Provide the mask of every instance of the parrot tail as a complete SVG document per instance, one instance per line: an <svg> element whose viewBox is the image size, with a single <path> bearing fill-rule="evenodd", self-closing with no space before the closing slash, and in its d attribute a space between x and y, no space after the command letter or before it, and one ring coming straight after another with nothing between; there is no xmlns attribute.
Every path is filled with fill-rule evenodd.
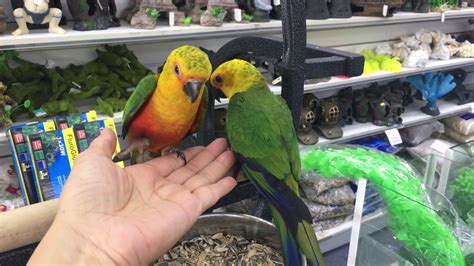
<svg viewBox="0 0 474 266"><path fill-rule="evenodd" d="M306 256L309 265L313 265L326 266L314 231L312 227L312 217L307 207L295 191L292 190L284 180L277 178L255 162L244 158L239 155L236 156L243 162L243 169L245 174L250 179L262 196L264 196L275 210L273 213L278 230L283 243L283 239L291 239L295 240L300 251ZM284 257L292 254L286 250L291 248L290 244L282 243ZM289 261L294 258L285 258L285 261ZM284 234L290 235L291 238L287 237L285 238ZM284 231L281 224L285 224ZM277 211L278 216L274 215Z"/></svg>
<svg viewBox="0 0 474 266"><path fill-rule="evenodd" d="M298 246L294 238L289 232L283 219L276 209L272 206L270 206L274 222L280 239L281 247L284 259L284 265L301 265L300 256L299 249L298 251Z"/></svg>

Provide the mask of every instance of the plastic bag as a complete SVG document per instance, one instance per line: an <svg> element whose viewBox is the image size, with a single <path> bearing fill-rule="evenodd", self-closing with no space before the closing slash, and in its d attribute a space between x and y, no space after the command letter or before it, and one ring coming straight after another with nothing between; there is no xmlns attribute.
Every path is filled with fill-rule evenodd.
<svg viewBox="0 0 474 266"><path fill-rule="evenodd" d="M326 180L320 179L315 176L313 172L306 172L302 174L302 179L299 186L303 189L304 195L308 196L310 195L315 197L328 190L335 188L340 187L347 184L348 180Z"/></svg>
<svg viewBox="0 0 474 266"><path fill-rule="evenodd" d="M344 223L352 218L352 215L347 215L349 216L338 217L325 220L317 221L313 223L313 229L316 231L314 232L319 232L333 228L339 225Z"/></svg>
<svg viewBox="0 0 474 266"><path fill-rule="evenodd" d="M351 189L349 185L344 185L344 186L328 190L316 196L312 195L307 195L310 200L316 203L327 205L342 205L353 204L355 199L355 194Z"/></svg>
<svg viewBox="0 0 474 266"><path fill-rule="evenodd" d="M418 145L429 138L434 132L438 132L443 133L444 131L444 125L438 121L434 121L407 128L400 129L400 134L402 138L403 142L412 145Z"/></svg>
<svg viewBox="0 0 474 266"><path fill-rule="evenodd" d="M470 135L474 134L474 120L472 115L467 115L463 116L454 116L442 119L441 121L447 126L453 129L459 133L463 135Z"/></svg>
<svg viewBox="0 0 474 266"><path fill-rule="evenodd" d="M444 134L449 137L459 142L460 143L466 143L474 140L474 134L468 135L463 135L454 130L449 127L446 127L445 130Z"/></svg>
<svg viewBox="0 0 474 266"><path fill-rule="evenodd" d="M302 151L302 164L304 171L316 171L322 176L328 178L342 176L357 179L366 178L372 182L386 202L389 219L388 226L396 238L403 242L409 251L430 265L464 265L464 258L459 243L452 230L438 214L436 207L430 203L428 196L421 183L420 178L407 162L395 156L360 147L338 146L326 146L315 146L310 150Z"/></svg>
<svg viewBox="0 0 474 266"><path fill-rule="evenodd" d="M334 205L324 205L318 204L306 199L302 199L308 208L314 221L317 221L324 220L337 217L346 216L353 213L354 211L354 205L352 204L348 204L340 206Z"/></svg>

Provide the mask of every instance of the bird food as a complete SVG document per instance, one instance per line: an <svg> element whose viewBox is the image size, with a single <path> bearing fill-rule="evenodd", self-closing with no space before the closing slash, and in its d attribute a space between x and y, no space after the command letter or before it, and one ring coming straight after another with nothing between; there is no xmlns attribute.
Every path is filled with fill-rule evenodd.
<svg viewBox="0 0 474 266"><path fill-rule="evenodd" d="M258 243L256 241L247 239L243 237L221 233L211 235L201 235L190 240L183 241L163 255L154 265L156 266L173 265L251 265L283 265L283 260L280 253L274 249L266 245Z"/></svg>

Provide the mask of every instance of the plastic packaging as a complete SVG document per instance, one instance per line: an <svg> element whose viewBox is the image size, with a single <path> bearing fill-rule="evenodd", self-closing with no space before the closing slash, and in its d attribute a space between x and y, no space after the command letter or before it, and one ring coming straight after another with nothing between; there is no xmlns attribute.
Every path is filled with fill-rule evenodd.
<svg viewBox="0 0 474 266"><path fill-rule="evenodd" d="M474 133L474 116L472 115L467 115L465 116L454 116L447 118L442 119L442 122L447 126L453 129L459 133L463 135L473 135Z"/></svg>
<svg viewBox="0 0 474 266"><path fill-rule="evenodd" d="M434 132L438 132L442 133L444 132L444 128L443 124L438 121L429 122L408 128L404 128L400 130L400 134L402 138L403 142L412 145L418 145L429 138Z"/></svg>
<svg viewBox="0 0 474 266"><path fill-rule="evenodd" d="M376 149L380 151L394 154L400 151L400 148L393 146L392 146L387 142L381 139L377 138L365 138L357 141L355 143L363 146Z"/></svg>
<svg viewBox="0 0 474 266"><path fill-rule="evenodd" d="M308 208L314 221L316 222L333 218L337 217L346 216L354 212L354 204L348 204L340 206L334 205L324 205L318 204L306 199L302 199Z"/></svg>
<svg viewBox="0 0 474 266"><path fill-rule="evenodd" d="M353 204L355 200L355 195L354 193L349 186L350 185L344 185L344 186L328 190L315 197L313 196L308 195L308 199L312 200L312 201L320 204L329 205L340 205Z"/></svg>
<svg viewBox="0 0 474 266"><path fill-rule="evenodd" d="M472 141L474 141L474 134L468 135L463 135L454 130L449 127L446 127L445 130L444 134L447 136L460 143L466 143Z"/></svg>
<svg viewBox="0 0 474 266"><path fill-rule="evenodd" d="M460 246L451 229L438 215L434 205L432 206L416 172L406 162L395 156L360 147L336 146L317 146L302 152L302 166L305 171L317 171L321 176L329 178L343 176L357 179L366 178L373 182L375 186L386 202L389 217L388 226L396 238L404 242L405 246L411 253L420 258L430 265L465 265L464 258Z"/></svg>
<svg viewBox="0 0 474 266"><path fill-rule="evenodd" d="M303 189L304 195L309 196L307 195L317 196L324 192L333 188L341 187L349 182L345 180L325 180L319 179L311 172L306 172L308 173L303 173L302 178L300 182L300 187Z"/></svg>
<svg viewBox="0 0 474 266"><path fill-rule="evenodd" d="M352 215L347 215L349 216L338 217L325 220L317 221L313 224L313 228L316 232L320 232L337 226L346 222L350 219L351 219Z"/></svg>

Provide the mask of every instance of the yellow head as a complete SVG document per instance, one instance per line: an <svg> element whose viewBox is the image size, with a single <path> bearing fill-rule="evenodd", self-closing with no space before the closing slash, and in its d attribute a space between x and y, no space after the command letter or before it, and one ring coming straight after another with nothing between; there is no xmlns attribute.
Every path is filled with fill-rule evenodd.
<svg viewBox="0 0 474 266"><path fill-rule="evenodd" d="M245 91L254 85L265 84L265 80L261 73L251 64L243 60L237 59L232 60L222 64L212 73L210 81L213 87L220 89L226 96L229 100L234 94Z"/></svg>
<svg viewBox="0 0 474 266"><path fill-rule="evenodd" d="M193 104L202 94L203 88L212 71L212 66L207 55L203 51L196 47L186 45L175 49L169 55L161 73L160 74L160 89L162 83L165 90L178 90L172 92L184 97L188 97Z"/></svg>

